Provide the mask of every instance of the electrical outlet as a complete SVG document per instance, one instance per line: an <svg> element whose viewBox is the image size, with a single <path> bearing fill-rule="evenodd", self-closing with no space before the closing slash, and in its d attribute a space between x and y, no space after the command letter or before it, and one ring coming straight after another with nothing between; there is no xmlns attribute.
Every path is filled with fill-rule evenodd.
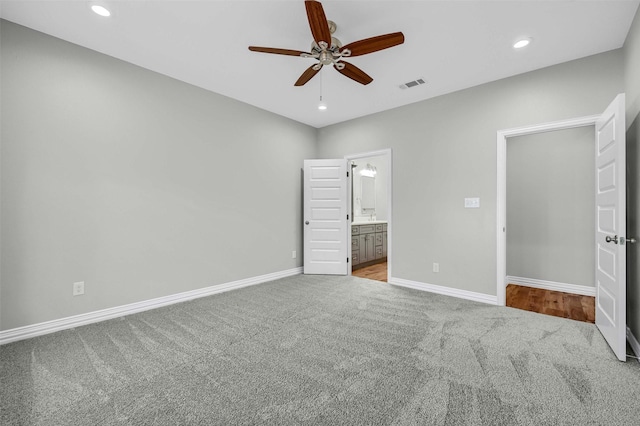
<svg viewBox="0 0 640 426"><path fill-rule="evenodd" d="M84 293L84 287L85 283L83 282L77 282L73 283L73 296L83 295Z"/></svg>
<svg viewBox="0 0 640 426"><path fill-rule="evenodd" d="M433 271L434 273L438 273L439 271L439 263L433 263Z"/></svg>
<svg viewBox="0 0 640 426"><path fill-rule="evenodd" d="M292 251L292 259L296 259L297 257L297 253L294 249L294 251Z"/></svg>

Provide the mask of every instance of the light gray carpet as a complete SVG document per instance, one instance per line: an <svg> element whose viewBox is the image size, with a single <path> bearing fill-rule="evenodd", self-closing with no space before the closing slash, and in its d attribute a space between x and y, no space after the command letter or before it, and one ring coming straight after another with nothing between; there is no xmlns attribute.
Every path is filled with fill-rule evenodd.
<svg viewBox="0 0 640 426"><path fill-rule="evenodd" d="M15 343L0 347L0 424L5 425L207 425L260 424L501 425L636 425L640 416L640 364L618 362L594 325L436 295L353 277L297 276L164 308Z"/></svg>

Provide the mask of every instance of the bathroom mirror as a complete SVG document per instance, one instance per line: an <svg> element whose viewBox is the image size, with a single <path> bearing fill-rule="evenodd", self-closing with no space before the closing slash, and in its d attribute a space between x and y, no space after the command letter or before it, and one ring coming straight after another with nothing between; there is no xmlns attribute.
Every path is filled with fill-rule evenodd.
<svg viewBox="0 0 640 426"><path fill-rule="evenodd" d="M375 213L376 201L375 192L375 177L365 176L361 176L361 208L363 214L370 214Z"/></svg>

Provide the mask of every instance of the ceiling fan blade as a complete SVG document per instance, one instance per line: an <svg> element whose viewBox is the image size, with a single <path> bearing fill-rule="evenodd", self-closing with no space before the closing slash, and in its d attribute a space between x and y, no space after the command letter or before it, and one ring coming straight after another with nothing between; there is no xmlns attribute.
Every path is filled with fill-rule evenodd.
<svg viewBox="0 0 640 426"><path fill-rule="evenodd" d="M339 69L335 65L334 67L337 71L349 78L364 85L371 83L373 79L363 71L354 65L344 61L338 61L337 64L344 64L344 69Z"/></svg>
<svg viewBox="0 0 640 426"><path fill-rule="evenodd" d="M404 36L402 32L397 32L365 39L347 44L340 49L341 52L347 49L351 51L350 57L363 55L396 46L404 43Z"/></svg>
<svg viewBox="0 0 640 426"><path fill-rule="evenodd" d="M277 54L295 56L300 56L304 54L311 55L307 52L304 52L295 50L275 48L264 47L254 46L249 46L249 51Z"/></svg>
<svg viewBox="0 0 640 426"><path fill-rule="evenodd" d="M317 65L313 65L304 71L303 73L293 86L301 86L305 84L319 72L322 67L322 64L315 64ZM313 68L318 65L320 66L316 69Z"/></svg>
<svg viewBox="0 0 640 426"><path fill-rule="evenodd" d="M312 34L315 41L319 45L322 40L330 47L331 45L331 35L326 17L321 3L314 0L306 0L305 3L306 10L309 23Z"/></svg>

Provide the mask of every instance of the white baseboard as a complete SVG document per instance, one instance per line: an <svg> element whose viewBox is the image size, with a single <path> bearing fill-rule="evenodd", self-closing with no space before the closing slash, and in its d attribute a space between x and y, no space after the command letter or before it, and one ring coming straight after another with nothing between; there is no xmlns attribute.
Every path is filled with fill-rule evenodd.
<svg viewBox="0 0 640 426"><path fill-rule="evenodd" d="M627 341L628 341L636 357L640 358L640 344L636 338L633 334L629 327L627 327L626 332ZM638 362L640 362L640 359L637 359Z"/></svg>
<svg viewBox="0 0 640 426"><path fill-rule="evenodd" d="M31 325L12 329L0 332L0 345L76 327L128 315L212 295L295 275L302 274L302 267L291 269L212 286L200 289L189 291L106 309Z"/></svg>
<svg viewBox="0 0 640 426"><path fill-rule="evenodd" d="M514 284L541 289L582 295L595 297L596 293L595 287L549 281L536 279L512 276L507 276L506 279L507 284Z"/></svg>
<svg viewBox="0 0 640 426"><path fill-rule="evenodd" d="M497 305L497 296L457 289L453 288L430 284L398 278L390 277L388 281L390 284L444 295L470 300L490 304Z"/></svg>

